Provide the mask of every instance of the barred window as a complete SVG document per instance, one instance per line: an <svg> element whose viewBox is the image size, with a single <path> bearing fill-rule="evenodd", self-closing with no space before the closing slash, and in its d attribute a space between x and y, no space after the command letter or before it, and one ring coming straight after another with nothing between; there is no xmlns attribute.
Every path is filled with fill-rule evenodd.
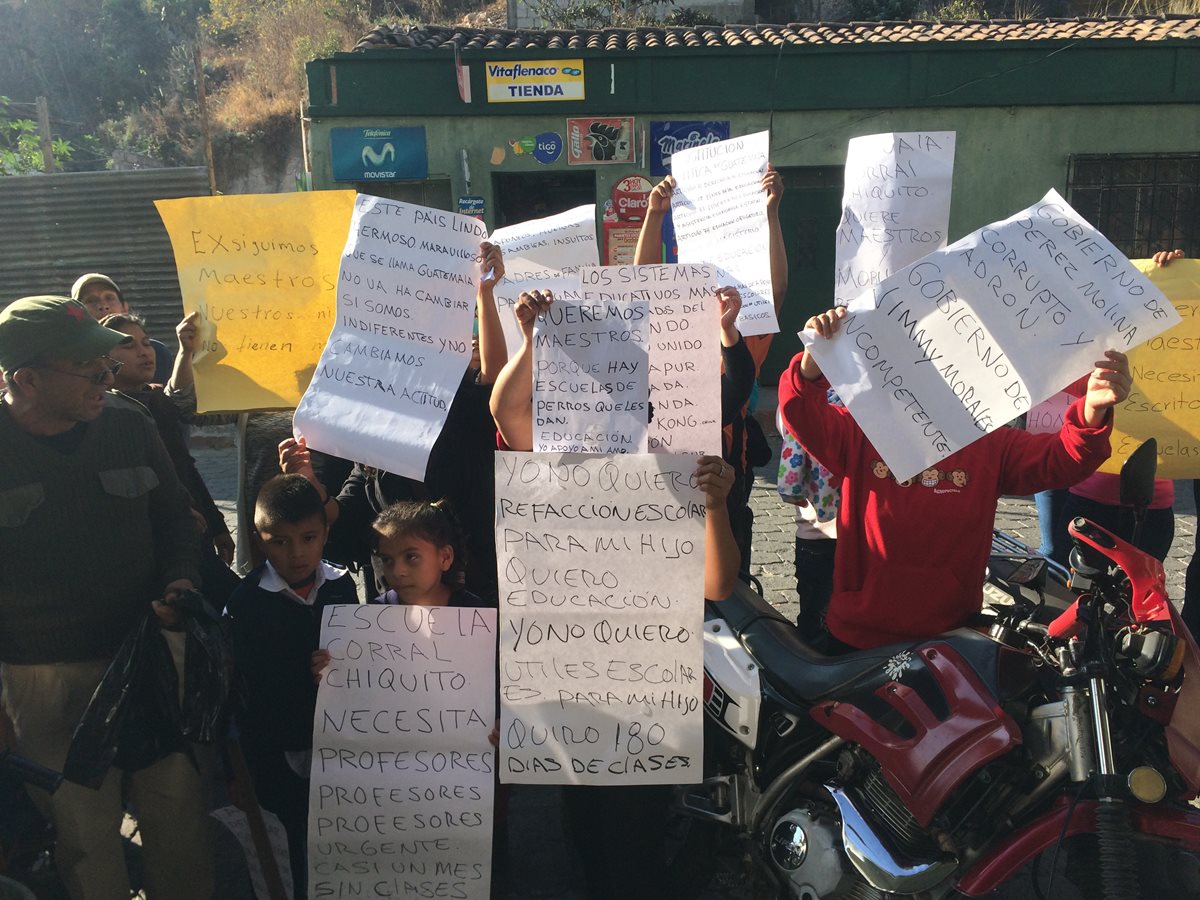
<svg viewBox="0 0 1200 900"><path fill-rule="evenodd" d="M1200 154L1136 155L1072 155L1068 177L1068 199L1072 206L1129 258L1147 258L1157 250L1181 248L1190 256L1200 255Z"/></svg>

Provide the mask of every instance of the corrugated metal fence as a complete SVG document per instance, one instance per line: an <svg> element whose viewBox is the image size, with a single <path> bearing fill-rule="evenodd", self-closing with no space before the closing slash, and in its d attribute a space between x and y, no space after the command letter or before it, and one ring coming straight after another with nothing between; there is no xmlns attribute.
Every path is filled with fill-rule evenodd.
<svg viewBox="0 0 1200 900"><path fill-rule="evenodd" d="M21 297L38 294L67 294L78 275L94 271L109 275L118 284L131 308L146 318L150 334L175 349L174 328L182 313L181 298L170 240L154 206L153 200L208 195L207 171L201 167L131 171L0 177L0 308Z"/></svg>

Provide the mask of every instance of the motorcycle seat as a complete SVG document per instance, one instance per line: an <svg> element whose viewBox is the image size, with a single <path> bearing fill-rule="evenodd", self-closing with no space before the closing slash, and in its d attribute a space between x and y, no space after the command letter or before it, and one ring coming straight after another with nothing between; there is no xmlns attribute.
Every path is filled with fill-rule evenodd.
<svg viewBox="0 0 1200 900"><path fill-rule="evenodd" d="M824 656L801 639L795 625L749 588L740 584L730 597L713 606L714 612L724 619L759 664L762 676L789 701L805 706L884 684L892 678L887 674L889 661L928 642L920 641L887 645L838 656ZM937 638L958 650L987 683L994 682L996 644L985 636L969 629L960 629Z"/></svg>

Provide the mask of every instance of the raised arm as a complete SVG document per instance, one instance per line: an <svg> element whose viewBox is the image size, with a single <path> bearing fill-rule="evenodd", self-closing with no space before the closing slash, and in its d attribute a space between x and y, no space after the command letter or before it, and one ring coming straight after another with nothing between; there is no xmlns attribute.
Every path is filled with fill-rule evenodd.
<svg viewBox="0 0 1200 900"><path fill-rule="evenodd" d="M762 179L762 189L766 195L766 205L769 229L769 253L774 307L777 318L780 314L786 296L788 287L788 267L785 243L779 216L779 207L784 189L782 175L769 163Z"/></svg>
<svg viewBox="0 0 1200 900"><path fill-rule="evenodd" d="M523 338L521 348L505 365L496 379L490 400L490 409L497 428L505 444L513 450L533 450L533 422L532 403L533 381L533 332L536 319L554 301L550 291L521 292L514 310Z"/></svg>
<svg viewBox="0 0 1200 900"><path fill-rule="evenodd" d="M805 330L815 330L821 339L829 339L840 329L841 323L846 315L846 307L835 307L812 317L805 323ZM815 381L822 377L820 368L811 353L805 353L800 366L800 373L805 380Z"/></svg>
<svg viewBox="0 0 1200 900"><path fill-rule="evenodd" d="M705 528L705 560L704 583L706 599L717 601L726 599L734 590L742 557L733 536L728 512L727 497L734 481L734 471L720 456L702 456L697 462L696 475L698 484L705 492L706 509Z"/></svg>
<svg viewBox="0 0 1200 900"><path fill-rule="evenodd" d="M480 371L478 382L485 385L494 383L507 362L507 348L494 295L494 288L504 275L503 254L498 246L484 241L480 246L481 259L479 284L477 294L477 313L479 325L478 346L480 357Z"/></svg>
<svg viewBox="0 0 1200 900"><path fill-rule="evenodd" d="M669 209L675 182L670 175L653 188L649 196L647 212L642 224L635 250L634 264L640 265L662 263L661 242L662 226Z"/></svg>
<svg viewBox="0 0 1200 900"><path fill-rule="evenodd" d="M193 312L180 321L175 329L178 343L178 349L175 359L171 376L168 383L168 395L184 391L194 385L193 357L196 349L197 331L200 316L199 312Z"/></svg>

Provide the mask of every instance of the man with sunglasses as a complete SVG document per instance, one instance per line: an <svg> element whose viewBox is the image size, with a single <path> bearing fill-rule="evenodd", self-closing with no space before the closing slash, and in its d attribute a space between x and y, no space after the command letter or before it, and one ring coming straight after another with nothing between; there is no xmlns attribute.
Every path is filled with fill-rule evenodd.
<svg viewBox="0 0 1200 900"><path fill-rule="evenodd" d="M135 410L107 406L106 399L117 366L106 354L129 337L99 325L80 302L58 297L32 297L16 301L0 313L0 366L7 389L0 401L0 740L15 744L15 751L49 768L61 770L74 729L119 644L151 607L165 626L175 624L172 596L197 584L198 542L189 500L149 419ZM200 777L188 757L176 752L135 773L112 769L98 791L65 782L54 795L31 789L35 801L56 826L58 870L73 900L130 896L120 837L124 782L140 823L148 897L208 900L211 894L211 863Z"/></svg>

